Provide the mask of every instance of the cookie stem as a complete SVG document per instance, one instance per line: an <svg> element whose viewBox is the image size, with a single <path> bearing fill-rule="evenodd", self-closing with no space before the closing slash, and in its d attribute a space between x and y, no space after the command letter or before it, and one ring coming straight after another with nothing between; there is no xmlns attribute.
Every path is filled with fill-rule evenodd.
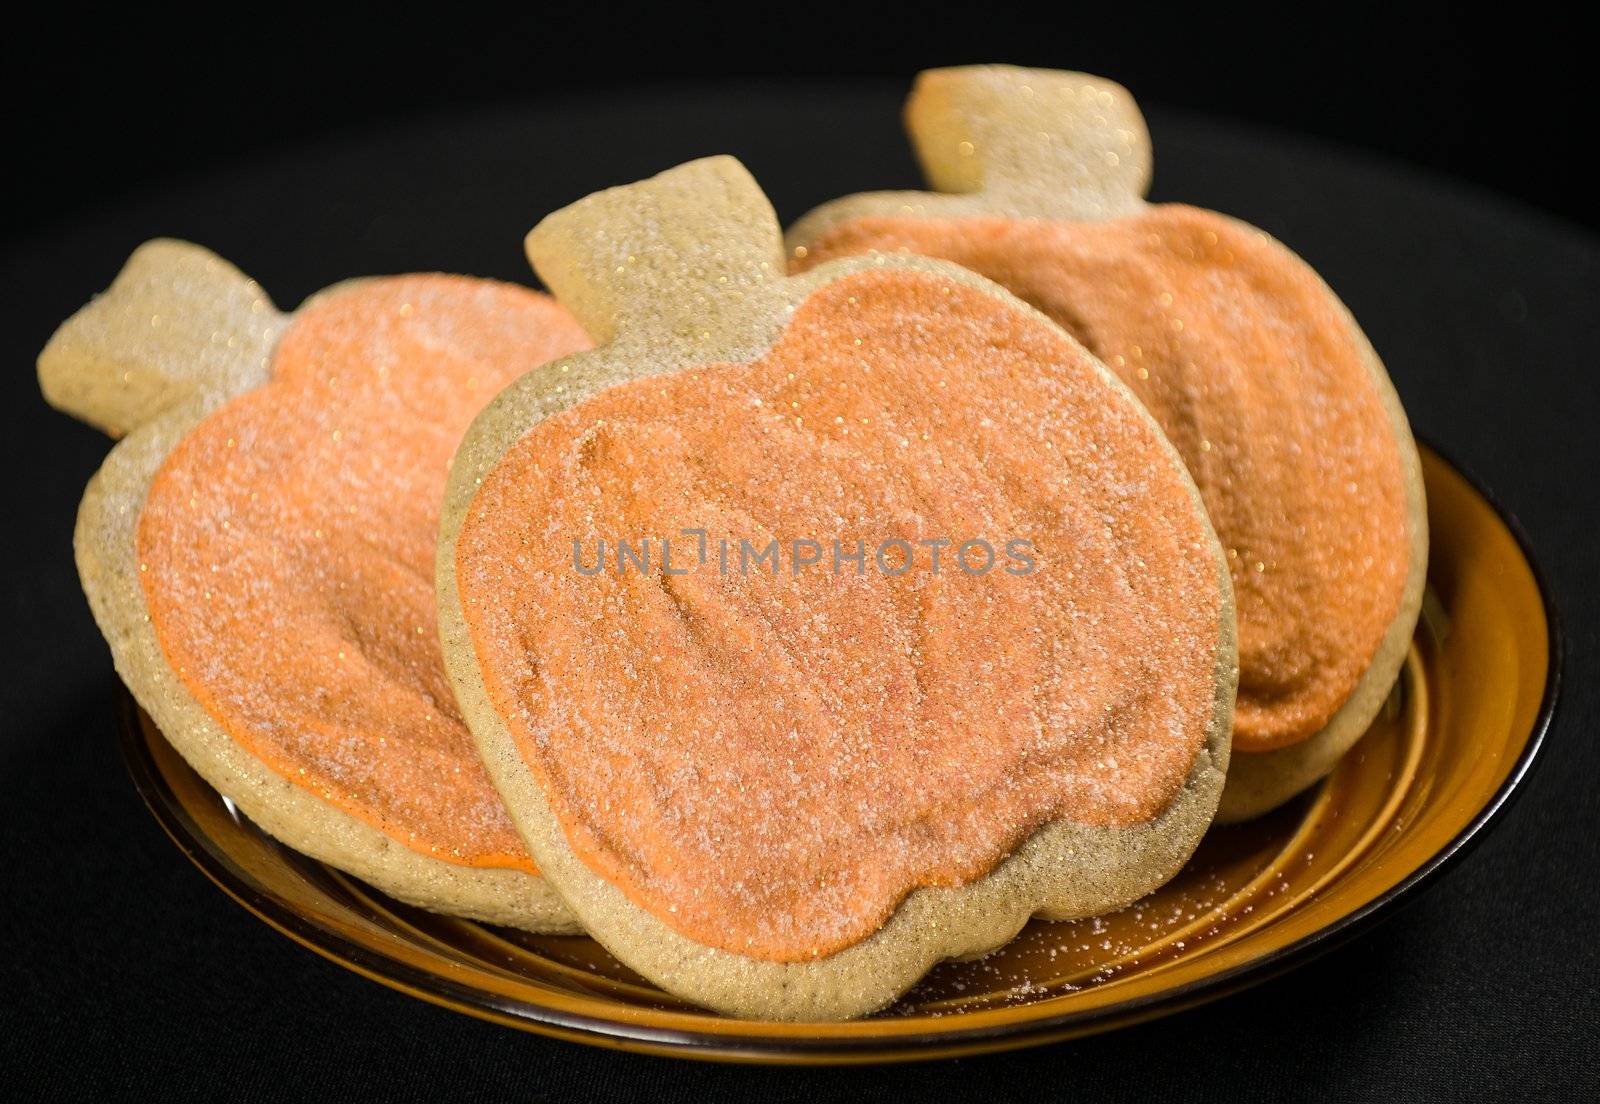
<svg viewBox="0 0 1600 1104"><path fill-rule="evenodd" d="M266 378L270 353L286 321L255 282L208 250L186 242L162 239L146 242L133 253L109 289L63 323L37 358L41 391L52 405L119 438L176 404L198 394L233 394Z"/></svg>
<svg viewBox="0 0 1600 1104"><path fill-rule="evenodd" d="M1023 217L1086 219L1114 217L1136 211L1149 184L1152 158L1147 129L1130 93L1117 84L1084 74L1003 66L978 66L929 70L920 74L905 107L905 122L926 177L937 191L958 194L981 192L1000 213Z"/></svg>
<svg viewBox="0 0 1600 1104"><path fill-rule="evenodd" d="M735 158L720 156L690 162L643 181L598 192L544 218L526 238L527 253L540 277L596 341L706 338L714 340L719 329L744 327L748 296L764 294L768 284L785 274L781 235L775 212L755 181Z"/></svg>

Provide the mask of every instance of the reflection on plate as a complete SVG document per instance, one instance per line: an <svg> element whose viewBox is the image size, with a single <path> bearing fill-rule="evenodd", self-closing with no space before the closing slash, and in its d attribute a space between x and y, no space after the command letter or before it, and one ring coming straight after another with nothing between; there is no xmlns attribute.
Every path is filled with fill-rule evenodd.
<svg viewBox="0 0 1600 1104"><path fill-rule="evenodd" d="M522 1029L602 1045L700 1058L805 1063L919 1059L1017 1047L1118 1027L1207 1001L1282 971L1354 932L1413 890L1491 822L1531 766L1554 705L1560 655L1553 613L1519 536L1485 497L1434 451L1422 450L1433 548L1423 618L1400 682L1378 721L1323 785L1263 819L1211 831L1186 869L1169 885L1121 912L1088 921L1030 924L1012 944L979 961L941 964L895 1006L869 1019L843 1024L775 1024L732 1019L699 1010L650 986L587 938L535 936L437 916L398 904L353 879L281 847L241 817L186 766L129 698L123 744L136 786L168 834L209 877L259 917L313 950L363 975L435 1003Z"/></svg>

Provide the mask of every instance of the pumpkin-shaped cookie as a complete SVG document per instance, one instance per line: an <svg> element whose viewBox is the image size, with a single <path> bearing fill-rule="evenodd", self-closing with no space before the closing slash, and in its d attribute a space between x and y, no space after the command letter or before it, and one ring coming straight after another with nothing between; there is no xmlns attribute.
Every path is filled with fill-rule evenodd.
<svg viewBox="0 0 1600 1104"><path fill-rule="evenodd" d="M1427 532L1419 460L1401 405L1374 351L1342 303L1305 263L1262 232L1225 216L1187 206L1144 203L1152 160L1144 122L1125 89L1086 75L995 66L925 72L907 103L906 122L926 174L939 193L868 193L831 202L800 220L787 237L796 269L848 255L905 251L954 261L995 280L1060 323L1114 370L1150 410L1187 463L1227 552L1237 600L1240 670L1232 768L1218 819L1239 820L1269 809L1323 777L1366 729L1397 680L1419 612L1427 557Z"/></svg>
<svg viewBox="0 0 1600 1104"><path fill-rule="evenodd" d="M940 959L984 953L1008 941L1030 916L1077 917L1120 906L1164 882L1184 862L1212 817L1226 766L1236 660L1227 569L1194 487L1174 450L1128 391L1063 330L995 285L957 267L919 258L856 258L789 277L772 208L737 161L716 157L592 196L545 219L527 239L537 272L601 345L535 370L486 407L463 440L447 488L439 561L440 627L448 669L489 771L542 870L593 936L649 979L692 1000L735 1014L790 1019L850 1017L885 1006Z"/></svg>
<svg viewBox="0 0 1600 1104"><path fill-rule="evenodd" d="M123 438L87 487L74 540L82 583L123 680L177 750L206 780L267 832L297 850L358 876L394 897L435 910L543 931L574 930L570 915L540 877L486 777L453 701L439 655L432 577L439 513L449 458L472 416L506 383L543 361L588 345L576 322L549 298L514 286L456 276L421 275L351 281L320 293L291 315L279 313L256 284L204 248L157 240L136 251L110 289L62 326L39 358L41 386L52 404Z"/></svg>

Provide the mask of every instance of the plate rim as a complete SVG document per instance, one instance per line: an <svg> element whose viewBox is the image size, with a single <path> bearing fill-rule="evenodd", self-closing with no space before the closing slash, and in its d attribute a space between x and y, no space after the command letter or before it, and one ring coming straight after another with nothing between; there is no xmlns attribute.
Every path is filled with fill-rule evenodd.
<svg viewBox="0 0 1600 1104"><path fill-rule="evenodd" d="M1500 786L1456 834L1399 882L1360 907L1265 955L1181 985L1103 1005L1020 1022L873 1037L765 1036L741 1032L717 1033L623 1022L509 998L422 969L354 941L255 888L247 874L205 841L209 838L179 808L169 785L147 748L136 701L118 681L122 757L140 796L164 832L202 873L241 906L274 929L333 963L419 999L491 1022L570 1041L691 1059L761 1063L847 1063L927 1060L1038 1045L1069 1036L1095 1034L1209 1002L1280 975L1330 951L1400 911L1470 851L1522 793L1542 751L1558 705L1565 658L1565 639L1554 589L1520 521L1480 479L1427 436L1416 439L1481 498L1509 532L1532 577L1546 623L1547 671L1539 705L1526 743ZM152 794L161 793L170 800L155 802Z"/></svg>

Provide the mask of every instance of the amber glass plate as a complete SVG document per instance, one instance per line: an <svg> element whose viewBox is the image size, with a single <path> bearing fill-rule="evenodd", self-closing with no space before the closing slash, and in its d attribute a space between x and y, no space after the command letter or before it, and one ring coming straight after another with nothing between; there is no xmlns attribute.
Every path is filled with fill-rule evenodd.
<svg viewBox="0 0 1600 1104"><path fill-rule="evenodd" d="M1433 548L1423 618L1399 685L1379 720L1324 785L1256 822L1211 831L1186 869L1166 887L1121 912L1088 921L1030 924L1012 944L980 961L942 964L892 1008L864 1020L840 1024L772 1024L705 1013L648 985L587 938L535 936L437 916L399 904L351 878L275 844L194 774L129 698L124 728L126 756L137 787L164 829L201 870L258 917L309 948L367 977L430 1001L509 1026L593 1044L708 1059L817 1063L919 1059L1020 1047L1114 1028L1208 1001L1280 972L1356 932L1416 890L1492 822L1530 769L1552 713L1559 669L1559 639L1549 598L1514 527L1464 476L1429 449L1422 452Z"/></svg>

